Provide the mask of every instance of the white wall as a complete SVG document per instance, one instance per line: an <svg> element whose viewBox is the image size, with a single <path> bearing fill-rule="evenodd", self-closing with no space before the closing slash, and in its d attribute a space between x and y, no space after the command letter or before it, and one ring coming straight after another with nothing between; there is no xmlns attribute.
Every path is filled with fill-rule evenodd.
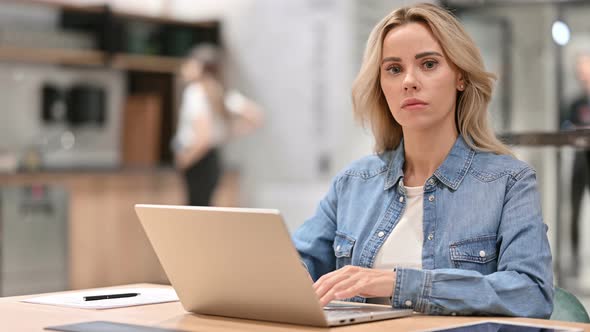
<svg viewBox="0 0 590 332"><path fill-rule="evenodd" d="M229 160L234 159L241 166L243 177L243 203L250 206L281 208L291 230L314 212L315 206L326 190L330 179L343 164L337 150L346 151L342 146L359 135L350 132L352 115L350 105L350 84L353 75L351 54L352 42L346 37L352 34L349 16L351 12L351 1L284 1L260 0L252 3L252 10L237 14L224 22L224 35L229 54L229 77L233 76L235 85L264 106L267 119L266 126L252 137L236 144L225 152ZM320 167L320 158L327 160L325 167Z"/></svg>

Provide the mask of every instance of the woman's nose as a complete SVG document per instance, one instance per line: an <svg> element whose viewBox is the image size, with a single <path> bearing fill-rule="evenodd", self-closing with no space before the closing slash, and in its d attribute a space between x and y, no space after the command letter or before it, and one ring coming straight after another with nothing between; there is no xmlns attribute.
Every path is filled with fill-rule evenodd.
<svg viewBox="0 0 590 332"><path fill-rule="evenodd" d="M405 91L412 90L418 90L419 86L415 75L412 71L408 70L403 82L402 86Z"/></svg>

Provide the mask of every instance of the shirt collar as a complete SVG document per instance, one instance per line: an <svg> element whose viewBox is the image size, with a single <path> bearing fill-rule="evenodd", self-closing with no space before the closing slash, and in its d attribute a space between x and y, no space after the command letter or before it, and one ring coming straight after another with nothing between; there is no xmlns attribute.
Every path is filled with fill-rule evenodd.
<svg viewBox="0 0 590 332"><path fill-rule="evenodd" d="M434 176L441 182L453 190L457 190L462 181L467 173L475 155L475 150L468 146L460 134L451 150L443 162L434 173ZM393 186L403 177L403 167L405 159L403 137L397 149L393 151L386 178L384 190L390 189Z"/></svg>

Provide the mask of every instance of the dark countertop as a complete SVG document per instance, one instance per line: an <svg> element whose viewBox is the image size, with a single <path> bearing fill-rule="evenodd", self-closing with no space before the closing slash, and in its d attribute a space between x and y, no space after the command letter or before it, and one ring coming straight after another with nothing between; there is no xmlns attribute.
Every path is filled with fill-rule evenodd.
<svg viewBox="0 0 590 332"><path fill-rule="evenodd" d="M153 176L157 178L175 176L177 173L180 174L176 169L170 166L164 166L160 167L85 167L63 168L41 169L37 171L30 171L20 170L16 172L0 172L0 185L4 185L23 182L28 183L35 183L39 182L48 183L58 183L75 179L91 178L95 178L99 179L105 177L149 177Z"/></svg>
<svg viewBox="0 0 590 332"><path fill-rule="evenodd" d="M534 132L510 133L498 135L501 140L509 145L524 146L569 146L577 148L581 148L590 149L590 129L577 129L579 130L574 130L550 132Z"/></svg>
<svg viewBox="0 0 590 332"><path fill-rule="evenodd" d="M0 176L15 175L31 175L54 174L100 174L123 173L150 173L173 172L177 171L172 165L164 165L162 166L144 166L130 167L126 166L116 167L95 167L91 166L85 167L62 167L42 168L38 170L32 170L20 169L15 172L4 172L0 171Z"/></svg>

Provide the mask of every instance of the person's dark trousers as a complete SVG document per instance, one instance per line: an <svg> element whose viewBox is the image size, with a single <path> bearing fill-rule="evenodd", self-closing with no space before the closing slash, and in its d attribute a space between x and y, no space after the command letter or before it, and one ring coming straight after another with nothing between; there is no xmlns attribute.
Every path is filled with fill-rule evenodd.
<svg viewBox="0 0 590 332"><path fill-rule="evenodd" d="M194 206L209 206L211 203L211 199L218 183L222 172L220 158L217 149L212 149L202 158L187 169L185 170L184 174L188 198L188 204Z"/></svg>
<svg viewBox="0 0 590 332"><path fill-rule="evenodd" d="M576 271L579 263L579 246L580 220L581 205L586 187L590 188L590 150L578 151L575 153L571 189L572 226L571 229L572 252L574 269Z"/></svg>

